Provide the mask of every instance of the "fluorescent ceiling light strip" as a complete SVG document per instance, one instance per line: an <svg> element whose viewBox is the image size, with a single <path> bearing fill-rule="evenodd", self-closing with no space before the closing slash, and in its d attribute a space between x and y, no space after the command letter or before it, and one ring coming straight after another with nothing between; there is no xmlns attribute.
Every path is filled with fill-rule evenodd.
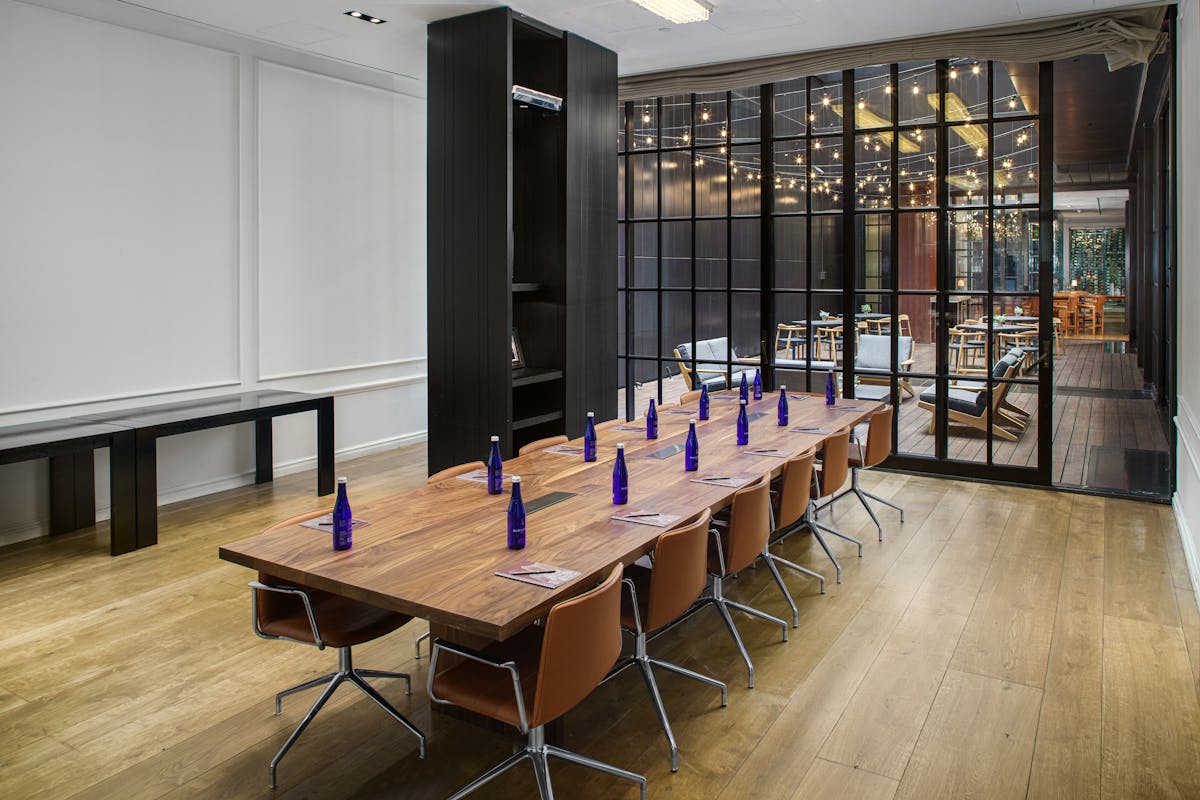
<svg viewBox="0 0 1200 800"><path fill-rule="evenodd" d="M677 24L681 24L708 20L713 7L702 0L633 0L636 4L657 15Z"/></svg>

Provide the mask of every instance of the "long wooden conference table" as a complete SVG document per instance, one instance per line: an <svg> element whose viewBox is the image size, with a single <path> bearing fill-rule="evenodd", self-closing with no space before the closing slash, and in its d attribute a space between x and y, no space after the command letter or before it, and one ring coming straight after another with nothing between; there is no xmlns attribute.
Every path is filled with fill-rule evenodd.
<svg viewBox="0 0 1200 800"><path fill-rule="evenodd" d="M638 509L680 516L680 523L706 508L716 510L728 505L736 488L692 482L701 476L778 473L786 457L748 454L756 448L774 448L793 456L819 444L835 430L864 421L881 403L846 399L828 407L821 396L789 393L790 421L787 427L777 426L777 392L749 402L750 442L742 448L736 445L737 392L713 394L710 419L696 424L701 453L699 472L684 471L683 445L695 406L667 407L659 411L659 439L646 441L644 430L598 430L598 460L588 463L579 455L560 455L543 450L504 462L505 476L520 475L527 509L527 546L518 552L506 548L506 512L510 497L508 479L502 495L488 495L484 484L453 478L368 502L350 495L355 517L370 524L355 529L352 550L333 551L330 534L299 526L262 533L219 548L220 558L304 586L333 593L430 621L433 634L470 645L506 639L547 614L554 604L590 588L619 562L629 564L650 551L666 528L611 520L612 514ZM495 571L533 562L579 571L579 577L555 590L496 576ZM624 443L629 477L629 505L613 506L610 480L618 442ZM644 420L628 423L641 428Z"/></svg>

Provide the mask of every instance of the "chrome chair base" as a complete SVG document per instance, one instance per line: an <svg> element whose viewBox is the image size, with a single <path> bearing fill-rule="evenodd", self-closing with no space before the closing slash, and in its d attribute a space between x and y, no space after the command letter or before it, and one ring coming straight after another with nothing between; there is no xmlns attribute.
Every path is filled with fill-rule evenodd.
<svg viewBox="0 0 1200 800"><path fill-rule="evenodd" d="M544 727L538 726L529 730L526 746L520 751L489 770L452 796L449 800L457 800L466 796L525 759L529 759L532 763L541 800L554 800L549 771L548 757L552 757L612 775L639 784L641 800L646 800L646 779L642 776L545 743Z"/></svg>
<svg viewBox="0 0 1200 800"><path fill-rule="evenodd" d="M850 488L838 494L817 508L817 512L827 509L839 500L851 494L855 494L872 519L877 528L879 542L883 542L883 530L880 522L873 508L868 502L868 498L872 499L899 512L900 522L904 523L904 509L897 505L876 495L861 489L860 474L861 468L851 468L852 483Z"/></svg>
<svg viewBox="0 0 1200 800"><path fill-rule="evenodd" d="M754 666L730 613L729 609L733 608L751 616L780 625L782 632L782 640L787 643L789 634L789 625L785 621L747 605L726 598L723 593L723 578L713 575L711 579L711 594L700 599L687 616L708 605L712 605L716 607L730 634L748 670L748 688L754 688L755 682Z"/></svg>
<svg viewBox="0 0 1200 800"><path fill-rule="evenodd" d="M721 693L721 706L726 708L728 700L727 688L725 683L675 664L650 657L646 651L647 636L644 632L635 634L635 649L634 654L618 662L606 677L606 681L634 664L638 665L650 695L661 726L668 741L670 752L671 772L677 772L679 768L679 751L651 666L656 666L719 689Z"/></svg>
<svg viewBox="0 0 1200 800"><path fill-rule="evenodd" d="M409 674L374 670L358 670L353 667L351 647L338 648L339 662L338 671L303 683L280 692L276 696L276 715L281 714L281 700L286 696L325 684L325 689L271 762L269 768L269 788L276 789L276 772L279 763L341 684L347 681L358 688L385 711L416 736L419 743L419 758L425 758L426 737L367 682L364 678L400 678L406 681L406 694L411 695L411 680Z"/></svg>

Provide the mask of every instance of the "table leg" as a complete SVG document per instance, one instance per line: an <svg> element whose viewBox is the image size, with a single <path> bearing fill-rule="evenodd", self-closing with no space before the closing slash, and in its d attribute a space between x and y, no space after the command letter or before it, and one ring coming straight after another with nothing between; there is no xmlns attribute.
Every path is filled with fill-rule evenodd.
<svg viewBox="0 0 1200 800"><path fill-rule="evenodd" d="M256 461L255 482L259 484L273 481L273 418L268 418L255 420L255 445Z"/></svg>
<svg viewBox="0 0 1200 800"><path fill-rule="evenodd" d="M334 460L334 404L333 397L320 400L317 410L317 439L318 483L317 494L321 496L333 493L335 489Z"/></svg>
<svg viewBox="0 0 1200 800"><path fill-rule="evenodd" d="M137 548L136 444L134 431L128 430L113 435L110 451L110 553L114 556L133 551Z"/></svg>
<svg viewBox="0 0 1200 800"><path fill-rule="evenodd" d="M157 486L156 463L156 436L146 431L136 431L136 440L135 462L136 466L137 548L143 548L157 543Z"/></svg>
<svg viewBox="0 0 1200 800"><path fill-rule="evenodd" d="M49 458L51 505L50 534L60 534L95 525L94 457L93 450L87 450Z"/></svg>

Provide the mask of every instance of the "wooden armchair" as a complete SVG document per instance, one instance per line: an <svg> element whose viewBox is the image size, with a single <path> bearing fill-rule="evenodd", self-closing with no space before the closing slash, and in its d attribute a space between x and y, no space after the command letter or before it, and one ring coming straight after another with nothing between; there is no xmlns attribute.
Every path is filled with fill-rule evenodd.
<svg viewBox="0 0 1200 800"><path fill-rule="evenodd" d="M948 388L948 417L950 422L986 431L991 418L994 436L1016 442L1027 424L1028 414L1006 401L1006 395L1011 387L1010 383L994 383L989 403L985 381L952 381ZM997 362L992 371L993 378L998 380L1011 378L1015 376L1021 356L1019 352L1010 352ZM928 411L932 414L929 429L931 434L935 431L936 419L937 387L936 383L921 393L917 406ZM1001 422L1017 430L1011 430Z"/></svg>

